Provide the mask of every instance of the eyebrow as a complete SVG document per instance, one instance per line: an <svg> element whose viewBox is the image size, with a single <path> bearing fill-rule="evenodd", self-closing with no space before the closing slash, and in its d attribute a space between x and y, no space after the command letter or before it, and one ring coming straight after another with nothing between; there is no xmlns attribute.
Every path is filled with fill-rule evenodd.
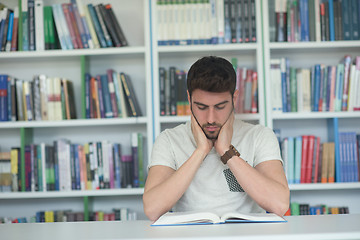
<svg viewBox="0 0 360 240"><path fill-rule="evenodd" d="M199 102L194 101L194 104L199 105L204 107L208 107L210 106ZM217 106L230 102L227 100L224 101L216 104L213 106Z"/></svg>

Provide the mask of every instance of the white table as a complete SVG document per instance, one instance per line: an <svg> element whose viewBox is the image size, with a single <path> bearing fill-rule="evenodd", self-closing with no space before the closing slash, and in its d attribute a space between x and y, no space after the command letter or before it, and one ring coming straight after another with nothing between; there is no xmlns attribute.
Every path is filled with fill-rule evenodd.
<svg viewBox="0 0 360 240"><path fill-rule="evenodd" d="M285 223L252 223L230 224L204 225L175 226L151 227L151 221L109 222L85 222L63 223L38 223L16 224L0 224L0 240L23 240L27 239L34 240L46 240L93 239L165 239L173 240L178 239L256 239L260 240L269 239L286 239L295 240L299 239L303 240L310 239L360 239L360 214L353 214L349 215L330 215L308 216L297 216L285 217L289 221Z"/></svg>

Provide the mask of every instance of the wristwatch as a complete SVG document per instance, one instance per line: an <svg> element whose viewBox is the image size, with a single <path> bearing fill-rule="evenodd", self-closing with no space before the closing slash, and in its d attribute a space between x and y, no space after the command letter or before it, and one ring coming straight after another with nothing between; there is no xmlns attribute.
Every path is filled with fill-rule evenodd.
<svg viewBox="0 0 360 240"><path fill-rule="evenodd" d="M240 153L237 150L233 145L230 145L230 146L229 150L225 152L225 154L221 156L221 162L222 160L223 164L227 164L227 161L232 158L232 157L236 155L236 156L240 157Z"/></svg>

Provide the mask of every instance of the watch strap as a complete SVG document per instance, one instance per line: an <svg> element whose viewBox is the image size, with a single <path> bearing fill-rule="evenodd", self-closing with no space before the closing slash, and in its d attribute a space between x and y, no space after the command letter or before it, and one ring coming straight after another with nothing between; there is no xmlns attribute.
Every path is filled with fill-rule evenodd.
<svg viewBox="0 0 360 240"><path fill-rule="evenodd" d="M230 145L230 146L229 150L224 153L225 154L221 156L221 162L222 160L223 164L227 164L227 161L233 157L234 156L238 156L239 158L240 154L233 145Z"/></svg>

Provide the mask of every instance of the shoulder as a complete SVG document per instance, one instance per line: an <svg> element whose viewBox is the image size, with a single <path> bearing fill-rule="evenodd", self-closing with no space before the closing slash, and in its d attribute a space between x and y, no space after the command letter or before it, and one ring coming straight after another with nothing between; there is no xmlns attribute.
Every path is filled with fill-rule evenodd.
<svg viewBox="0 0 360 240"><path fill-rule="evenodd" d="M177 139L189 138L189 132L191 133L189 122L183 124L181 124L173 128L169 128L162 131L156 139L156 141L164 141L171 142Z"/></svg>
<svg viewBox="0 0 360 240"><path fill-rule="evenodd" d="M234 123L234 129L235 133L241 137L252 137L256 138L258 137L275 135L272 129L259 124L253 124L245 122L241 120L237 119Z"/></svg>

